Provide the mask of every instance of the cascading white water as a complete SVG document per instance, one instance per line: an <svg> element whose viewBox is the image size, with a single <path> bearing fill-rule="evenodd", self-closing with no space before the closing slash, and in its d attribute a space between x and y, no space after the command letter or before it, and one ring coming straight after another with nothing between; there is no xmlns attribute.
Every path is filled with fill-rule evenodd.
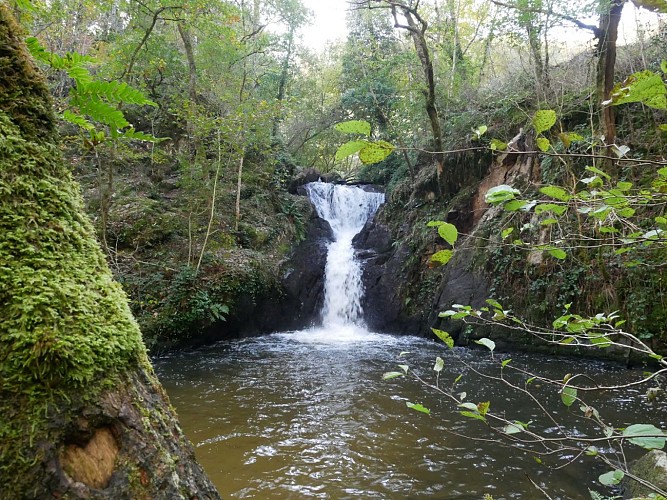
<svg viewBox="0 0 667 500"><path fill-rule="evenodd" d="M322 321L325 328L350 325L363 326L361 301L363 293L360 264L356 258L352 242L355 235L359 233L370 216L372 216L384 201L384 194L365 191L359 187L339 185L314 181L305 186L310 198L319 216L328 222L332 228L334 241L329 244L325 272L324 291L325 295L322 313Z"/></svg>

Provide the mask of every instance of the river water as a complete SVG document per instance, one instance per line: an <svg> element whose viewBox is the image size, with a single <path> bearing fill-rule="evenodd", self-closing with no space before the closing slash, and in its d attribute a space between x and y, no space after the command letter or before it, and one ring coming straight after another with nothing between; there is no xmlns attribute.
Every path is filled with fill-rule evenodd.
<svg viewBox="0 0 667 500"><path fill-rule="evenodd" d="M611 493L596 482L597 476L609 469L584 456L573 466L558 468L574 456L547 457L540 465L525 451L473 438L494 439L483 422L464 417L450 401L411 376L385 380L382 373L400 370L399 363L431 383L436 383L435 356L443 357L444 367L436 382L475 403L490 400L492 410L509 418L531 423L531 428L553 436L557 432L551 420L528 399L506 385L483 377L498 374L505 355L482 350L448 349L442 344L416 337L399 337L369 332L364 328L359 300L363 291L351 240L382 200L349 188L335 188L319 183L310 186L312 200L323 218L331 217L335 240L329 249L321 327L214 344L194 351L177 353L155 360L156 370L177 411L184 430L195 446L198 458L224 498L293 498L480 499L488 492L494 499L542 497L532 480L556 499L590 498L588 490ZM651 423L665 429L667 414L663 405L646 401L643 388L604 392L587 401L601 413L606 422L620 428L631 423ZM510 365L560 380L567 373L584 372L608 385L634 379L642 375L619 366L586 361L513 354ZM589 435L594 429L576 405L566 409L554 387L534 381L530 387L554 416L576 435ZM408 408L406 403L420 403L431 410L430 416ZM641 455L641 450L626 448L626 460ZM517 372L509 378L523 384L529 376ZM354 206L365 214L358 218Z"/></svg>

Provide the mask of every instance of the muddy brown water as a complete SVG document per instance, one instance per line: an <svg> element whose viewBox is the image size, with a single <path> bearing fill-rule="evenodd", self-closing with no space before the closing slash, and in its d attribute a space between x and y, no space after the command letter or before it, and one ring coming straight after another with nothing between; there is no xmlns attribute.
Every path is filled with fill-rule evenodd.
<svg viewBox="0 0 667 500"><path fill-rule="evenodd" d="M441 344L417 337L401 337L369 333L352 327L336 331L310 330L225 342L189 352L177 353L155 360L156 370L178 412L185 433L194 444L198 458L224 498L320 498L324 499L385 498L481 499L486 492L494 498L543 498L530 479L546 490L552 498L569 499L590 498L589 489L610 495L613 491L599 484L596 477L609 469L586 456L568 467L556 468L574 456L570 455L539 464L527 452L487 442L475 441L461 436L492 438L483 423L461 416L451 402L409 377L383 381L382 373L399 370L397 364L406 364L430 382L435 381L434 360L439 355L446 362L438 383L449 388L457 376L462 375L455 392L467 392L467 402L491 401L491 409L553 435L558 432L548 418L507 386L476 376L469 367L497 375L501 361L510 355L458 348L450 352ZM667 429L667 412L663 401L648 402L644 396L646 387L596 395L587 401L600 411L606 421L619 428L632 423L650 423ZM606 384L628 382L641 374L613 364L512 353L510 363L555 379L581 370ZM591 421L584 419L576 403L569 409L562 404L555 388L536 382L531 386L550 411L577 435L592 435ZM430 416L407 408L406 402L419 403L432 410ZM628 445L625 459L637 458L643 451Z"/></svg>

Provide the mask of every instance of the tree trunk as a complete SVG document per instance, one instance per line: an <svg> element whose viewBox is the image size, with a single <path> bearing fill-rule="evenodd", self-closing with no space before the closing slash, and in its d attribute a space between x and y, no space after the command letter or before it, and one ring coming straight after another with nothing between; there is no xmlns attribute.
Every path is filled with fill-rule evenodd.
<svg viewBox="0 0 667 500"><path fill-rule="evenodd" d="M283 61L282 65L278 91L277 96L277 100L281 108L274 118L273 120L272 133L272 139L274 142L278 138L280 124L283 118L282 104L284 99L289 75L290 60L292 55L293 47L294 27L290 25L290 29L288 33L288 41L287 52Z"/></svg>
<svg viewBox="0 0 667 500"><path fill-rule="evenodd" d="M608 100L614 85L615 67L617 50L618 28L625 0L612 0L602 11L600 18L599 31L600 35L598 42L597 91L598 103ZM602 125L606 144L611 145L615 142L616 136L615 115L613 106L603 106L602 111Z"/></svg>
<svg viewBox="0 0 667 500"><path fill-rule="evenodd" d="M443 182L442 178L444 166L444 160L442 134L440 123L439 115L436 104L434 72L429 50L424 33L427 27L425 21L421 20L422 28L418 27L414 17L414 12L410 9L402 6L401 11L407 22L407 26L400 25L397 19L395 8L393 10L396 27L407 29L412 37L417 55L421 63L424 74L427 87L424 93L426 101L425 105L431 128L434 145L436 164L436 172L438 188L438 196L442 196Z"/></svg>
<svg viewBox="0 0 667 500"><path fill-rule="evenodd" d="M80 190L60 156L50 98L43 79L30 60L19 30L6 4L0 2L0 236L0 434L0 498L220 498L194 458L193 449L184 436L166 396L152 370L138 329L120 285L114 282L94 234L93 226L84 214Z"/></svg>

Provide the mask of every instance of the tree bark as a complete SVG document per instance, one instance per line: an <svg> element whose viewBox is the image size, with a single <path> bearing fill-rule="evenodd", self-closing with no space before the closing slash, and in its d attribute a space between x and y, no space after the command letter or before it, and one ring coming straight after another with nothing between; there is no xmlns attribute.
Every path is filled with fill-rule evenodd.
<svg viewBox="0 0 667 500"><path fill-rule="evenodd" d="M615 66L617 51L618 28L625 0L611 0L607 7L603 8L600 18L598 42L597 91L598 102L601 103L609 99L614 86ZM615 115L613 106L602 106L602 125L606 144L610 145L615 142L616 136Z"/></svg>
<svg viewBox="0 0 667 500"><path fill-rule="evenodd" d="M426 83L425 98L425 106L431 127L436 165L436 172L439 197L443 195L443 180L444 160L442 132L439 115L436 103L434 71L425 35L428 25L412 8L398 3L391 3L395 23L395 27L406 29L411 35L416 52L422 66ZM398 7L407 21L407 26L399 23L396 13Z"/></svg>
<svg viewBox="0 0 667 500"><path fill-rule="evenodd" d="M43 79L30 60L18 28L6 4L0 3L0 442L0 498L220 498L194 457L193 449L182 433L167 397L152 371L139 330L120 285L114 282L90 222L85 215L80 191L59 153L57 132L49 94Z"/></svg>

